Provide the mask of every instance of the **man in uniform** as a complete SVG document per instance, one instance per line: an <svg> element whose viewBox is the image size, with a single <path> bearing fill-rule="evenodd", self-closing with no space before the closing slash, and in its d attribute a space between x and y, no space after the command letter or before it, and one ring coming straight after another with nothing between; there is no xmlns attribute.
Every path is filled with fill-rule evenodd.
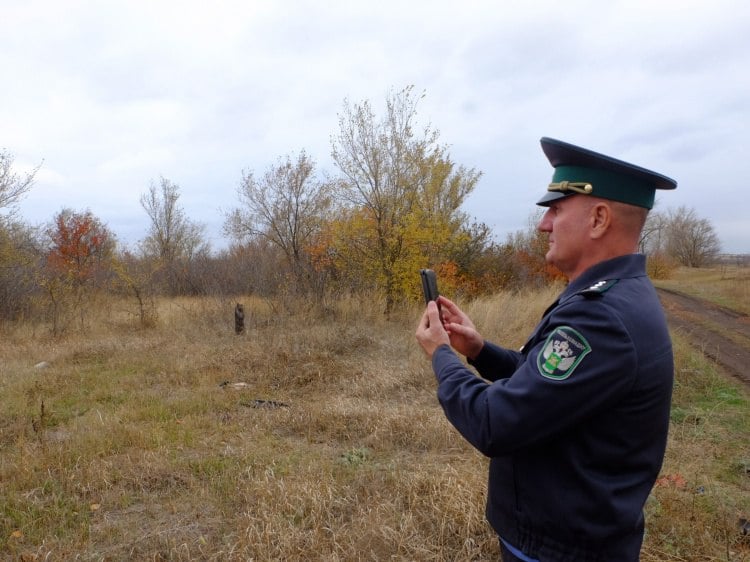
<svg viewBox="0 0 750 562"><path fill-rule="evenodd" d="M521 351L506 349L485 341L457 305L440 296L441 311L430 301L416 331L417 341L431 358L438 385L438 398L450 423L476 448L490 458L487 519L498 534L504 560L534 562L637 562L644 533L643 507L662 465L666 444L673 377L673 352L665 318L658 297L645 271L646 257L637 253L640 234L657 189L674 189L677 182L658 173L554 139L542 138L542 149L554 168L553 180L538 204L547 208L537 228L550 236L546 261L564 272L570 284L547 310ZM453 350L465 356L482 377L477 377Z"/></svg>

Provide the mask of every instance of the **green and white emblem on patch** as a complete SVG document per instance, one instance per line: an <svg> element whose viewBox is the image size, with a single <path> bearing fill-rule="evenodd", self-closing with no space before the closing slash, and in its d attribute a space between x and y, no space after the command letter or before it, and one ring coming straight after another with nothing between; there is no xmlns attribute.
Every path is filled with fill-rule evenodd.
<svg viewBox="0 0 750 562"><path fill-rule="evenodd" d="M545 377L555 380L563 380L568 378L585 356L591 351L591 347L587 341L579 332L568 326L562 326L557 328L551 333L537 357L537 363L540 374Z"/></svg>

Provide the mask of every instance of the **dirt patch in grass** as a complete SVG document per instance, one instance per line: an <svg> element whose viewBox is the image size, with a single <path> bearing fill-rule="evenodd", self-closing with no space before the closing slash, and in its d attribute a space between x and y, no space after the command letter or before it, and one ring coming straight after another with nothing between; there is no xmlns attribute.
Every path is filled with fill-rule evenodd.
<svg viewBox="0 0 750 562"><path fill-rule="evenodd" d="M750 386L750 316L734 310L719 306L708 301L669 289L661 288L658 291L670 325L674 329L683 332L709 357L716 362L731 375Z"/></svg>

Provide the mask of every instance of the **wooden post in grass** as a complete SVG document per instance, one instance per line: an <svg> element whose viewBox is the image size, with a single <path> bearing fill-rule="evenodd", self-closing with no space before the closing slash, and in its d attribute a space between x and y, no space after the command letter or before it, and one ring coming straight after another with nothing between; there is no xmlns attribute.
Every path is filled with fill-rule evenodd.
<svg viewBox="0 0 750 562"><path fill-rule="evenodd" d="M235 332L238 336L244 332L244 306L237 302L234 313L235 325Z"/></svg>

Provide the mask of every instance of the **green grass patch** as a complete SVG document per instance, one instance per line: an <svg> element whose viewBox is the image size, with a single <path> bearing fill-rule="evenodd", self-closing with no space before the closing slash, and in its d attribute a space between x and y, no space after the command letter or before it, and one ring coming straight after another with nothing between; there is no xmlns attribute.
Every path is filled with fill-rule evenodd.
<svg viewBox="0 0 750 562"><path fill-rule="evenodd" d="M675 339L676 377L667 454L661 476L646 507L648 534L645 551L648 560L700 560L719 552L730 553L727 560L744 560L750 558L750 546L740 531L739 522L750 508L750 474L745 467L750 449L750 399L747 388L723 373L679 335Z"/></svg>

